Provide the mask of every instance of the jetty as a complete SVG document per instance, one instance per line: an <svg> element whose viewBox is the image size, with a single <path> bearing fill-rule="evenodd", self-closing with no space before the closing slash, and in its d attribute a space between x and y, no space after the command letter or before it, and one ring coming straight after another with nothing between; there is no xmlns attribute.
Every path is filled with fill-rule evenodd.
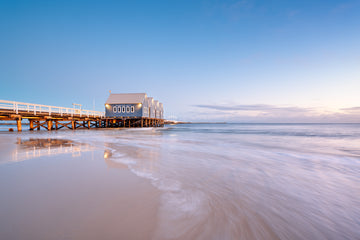
<svg viewBox="0 0 360 240"><path fill-rule="evenodd" d="M151 116L147 117L141 116L106 116L104 112L76 108L76 105L72 108L53 106L38 104L20 102L12 101L0 100L0 121L16 121L17 131L22 132L23 120L28 120L29 131L36 130L45 129L49 131L62 129L62 128L74 130L82 128L88 129L95 128L118 128L147 127L160 127L164 126L164 119Z"/></svg>

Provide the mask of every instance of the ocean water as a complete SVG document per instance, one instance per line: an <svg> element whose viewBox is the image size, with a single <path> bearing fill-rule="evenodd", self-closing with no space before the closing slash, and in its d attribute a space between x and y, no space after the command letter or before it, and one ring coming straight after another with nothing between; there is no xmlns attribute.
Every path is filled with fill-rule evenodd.
<svg viewBox="0 0 360 240"><path fill-rule="evenodd" d="M24 132L20 134L21 140L49 138L54 139L69 139L76 143L81 143L82 148L88 150L93 148L104 152L104 158L108 161L126 166L136 176L146 179L161 192L159 205L156 219L148 219L156 222L156 227L149 239L360 239L360 124L184 124L167 126L163 128L86 130L79 131L35 132Z"/></svg>

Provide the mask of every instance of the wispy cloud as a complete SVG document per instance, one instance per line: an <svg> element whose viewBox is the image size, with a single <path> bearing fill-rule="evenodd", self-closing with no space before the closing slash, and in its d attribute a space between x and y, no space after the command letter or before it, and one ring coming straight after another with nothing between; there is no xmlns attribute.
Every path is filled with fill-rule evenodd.
<svg viewBox="0 0 360 240"><path fill-rule="evenodd" d="M287 16L290 18L292 18L299 14L301 12L298 10L291 10L287 12Z"/></svg>
<svg viewBox="0 0 360 240"><path fill-rule="evenodd" d="M352 1L350 2L345 2L338 5L334 8L332 12L337 13L342 13L350 9L352 9L359 6L360 4L360 2L358 1Z"/></svg>
<svg viewBox="0 0 360 240"><path fill-rule="evenodd" d="M218 121L243 122L336 122L360 122L360 107L342 108L337 111L333 111L312 107L311 108L294 106L280 106L264 104L241 105L199 104L197 105L193 105L194 109L189 115L202 120L211 121L211 120Z"/></svg>
<svg viewBox="0 0 360 240"><path fill-rule="evenodd" d="M254 0L239 0L237 1L206 1L205 4L206 11L209 15L213 16L217 16L218 15L235 22L239 20L242 17L244 17L248 15L249 11L253 9L254 7Z"/></svg>
<svg viewBox="0 0 360 240"><path fill-rule="evenodd" d="M264 112L277 111L298 112L307 112L313 110L309 108L289 107L282 107L264 104L255 104L253 105L235 105L231 106L225 105L194 105L194 107L209 109L212 109L222 111L257 111Z"/></svg>
<svg viewBox="0 0 360 240"><path fill-rule="evenodd" d="M242 9L246 8L244 9L249 9L253 7L253 5L251 1L247 0L239 0L241 1L237 1L231 4L225 5L225 8L229 10L237 10Z"/></svg>
<svg viewBox="0 0 360 240"><path fill-rule="evenodd" d="M351 112L358 111L360 112L360 107L353 107L349 108L341 108L340 110L347 112Z"/></svg>

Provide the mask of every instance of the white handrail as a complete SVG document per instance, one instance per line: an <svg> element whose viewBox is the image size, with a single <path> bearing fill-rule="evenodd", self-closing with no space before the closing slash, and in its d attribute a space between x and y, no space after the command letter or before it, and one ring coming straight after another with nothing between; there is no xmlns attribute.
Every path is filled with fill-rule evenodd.
<svg viewBox="0 0 360 240"><path fill-rule="evenodd" d="M104 112L88 110L84 110L72 108L61 107L38 104L37 104L18 102L12 101L0 100L0 109L12 110L12 111L16 112L17 115L19 111L35 112L34 113L35 116L37 112L42 113L49 113L49 117L53 114L59 114L63 115L64 113L69 114L71 114L71 116L80 116L84 115L89 117L91 115L94 117L104 117L105 113Z"/></svg>

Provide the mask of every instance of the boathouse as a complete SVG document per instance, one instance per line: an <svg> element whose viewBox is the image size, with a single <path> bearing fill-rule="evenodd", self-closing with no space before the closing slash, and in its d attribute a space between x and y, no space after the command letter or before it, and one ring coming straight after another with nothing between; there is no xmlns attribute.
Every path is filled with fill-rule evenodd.
<svg viewBox="0 0 360 240"><path fill-rule="evenodd" d="M159 119L163 119L163 109L162 104L157 101L155 101L152 97L148 97L146 93L123 93L119 94L110 94L105 104L105 116L109 118L142 118L140 117Z"/></svg>

